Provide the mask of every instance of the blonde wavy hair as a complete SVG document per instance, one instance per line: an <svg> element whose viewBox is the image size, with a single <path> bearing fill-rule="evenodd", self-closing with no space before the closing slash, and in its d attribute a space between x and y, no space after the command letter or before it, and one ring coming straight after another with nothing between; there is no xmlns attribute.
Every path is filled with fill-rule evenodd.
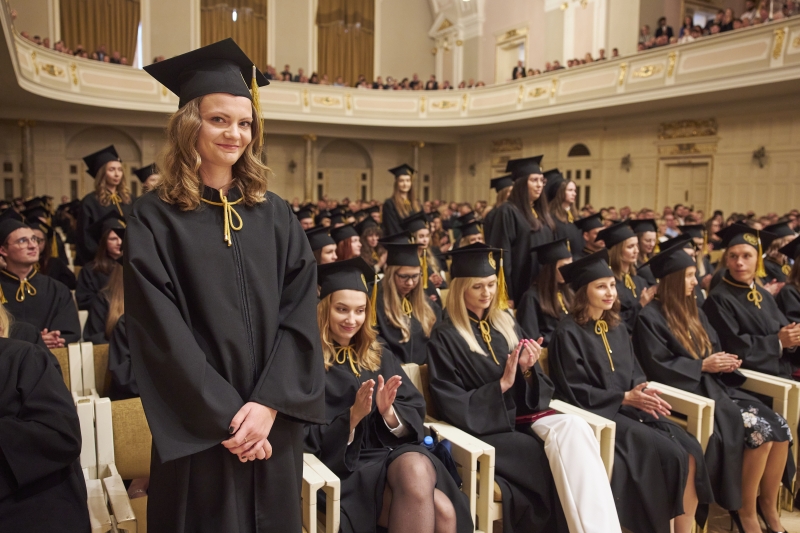
<svg viewBox="0 0 800 533"><path fill-rule="evenodd" d="M10 334L10 330L13 323L13 318L11 314L7 311L4 305L0 305L0 338L9 338Z"/></svg>
<svg viewBox="0 0 800 533"><path fill-rule="evenodd" d="M406 343L410 338L410 319L402 311L402 298L399 293L395 281L395 277L401 266L385 266L385 275L382 282L383 288L383 303L385 312L389 321L393 326L401 331L401 343ZM422 287L422 279L406 297L412 305L412 316L420 322L425 336L429 337L436 320L436 316L429 303L427 296Z"/></svg>
<svg viewBox="0 0 800 533"><path fill-rule="evenodd" d="M354 362L359 369L366 369L374 372L380 368L382 349L377 340L378 332L371 324L372 316L372 310L368 299L365 294L366 310L364 323L352 339L356 354ZM330 324L330 315L333 293L321 299L317 308L317 318L321 339L325 369L329 370L335 363L335 349L331 335Z"/></svg>
<svg viewBox="0 0 800 533"><path fill-rule="evenodd" d="M95 177L94 188L99 203L103 206L108 206L111 202L111 193L105 183L105 178L108 162L100 168ZM123 169L122 179L116 189L116 193L120 198L123 203L129 204L131 201L130 189Z"/></svg>
<svg viewBox="0 0 800 533"><path fill-rule="evenodd" d="M188 103L170 117L166 131L167 140L159 160L160 181L154 188L160 199L167 203L176 205L183 211L195 210L199 205L202 193L202 182L199 175L201 158L196 146L202 122L200 111L200 106L203 97L198 97ZM242 194L245 205L252 206L264 201L268 186L267 174L270 170L261 160L262 144L260 140L263 134L261 123L253 106L251 130L252 138L242 155L232 168L233 179Z"/></svg>
<svg viewBox="0 0 800 533"><path fill-rule="evenodd" d="M447 296L446 306L450 320L458 332L468 345L471 351L486 356L488 355L479 343L473 332L465 302L464 295L468 287L485 278L464 278L458 277L451 280L449 292ZM515 320L509 311L500 310L496 291L484 318L491 326L499 331L506 340L509 352L519 343L519 338L515 330Z"/></svg>

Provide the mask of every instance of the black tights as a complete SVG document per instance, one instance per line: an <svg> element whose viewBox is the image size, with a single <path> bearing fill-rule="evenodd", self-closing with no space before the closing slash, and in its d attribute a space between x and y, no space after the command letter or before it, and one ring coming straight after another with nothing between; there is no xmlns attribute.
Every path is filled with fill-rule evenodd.
<svg viewBox="0 0 800 533"><path fill-rule="evenodd" d="M457 524L455 510L449 498L436 487L436 471L432 463L425 455L415 452L408 452L395 459L389 467L387 473L381 514L377 525L387 528L390 533L455 533Z"/></svg>

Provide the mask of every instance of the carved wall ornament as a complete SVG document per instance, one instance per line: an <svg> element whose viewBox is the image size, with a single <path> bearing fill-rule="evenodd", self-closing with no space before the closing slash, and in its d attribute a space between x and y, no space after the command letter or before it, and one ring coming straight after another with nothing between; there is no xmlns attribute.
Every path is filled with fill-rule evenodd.
<svg viewBox="0 0 800 533"><path fill-rule="evenodd" d="M313 99L314 104L322 106L330 107L337 106L341 105L341 99L328 96L315 96Z"/></svg>
<svg viewBox="0 0 800 533"><path fill-rule="evenodd" d="M69 66L73 85L78 85L77 69L77 65L73 62L71 62Z"/></svg>
<svg viewBox="0 0 800 533"><path fill-rule="evenodd" d="M542 87L536 87L536 88L530 91L528 95L529 97L533 98L537 98L544 95L548 92L546 88Z"/></svg>
<svg viewBox="0 0 800 533"><path fill-rule="evenodd" d="M304 107L308 108L309 106L309 93L308 89L304 89L303 92L303 99Z"/></svg>
<svg viewBox="0 0 800 533"><path fill-rule="evenodd" d="M459 47L463 45L463 41L459 39L460 40L456 40L456 46L460 46Z"/></svg>
<svg viewBox="0 0 800 533"><path fill-rule="evenodd" d="M505 138L507 139L492 140L491 151L493 153L518 152L521 151L523 146L521 138Z"/></svg>
<svg viewBox="0 0 800 533"><path fill-rule="evenodd" d="M681 138L713 136L717 134L718 128L716 120L712 118L703 120L686 120L659 124L658 137L660 140Z"/></svg>
<svg viewBox="0 0 800 533"><path fill-rule="evenodd" d="M432 102L431 107L437 109L445 110L459 107L458 106L458 102L451 100L440 100Z"/></svg>
<svg viewBox="0 0 800 533"><path fill-rule="evenodd" d="M783 48L783 44L786 36L787 30L786 28L779 28L774 31L775 41L772 55L775 60L779 59Z"/></svg>
<svg viewBox="0 0 800 533"><path fill-rule="evenodd" d="M64 73L63 69L52 64L42 64L41 67L43 71L54 77L61 77Z"/></svg>
<svg viewBox="0 0 800 533"><path fill-rule="evenodd" d="M619 86L623 86L627 69L627 63L623 63L621 64L620 65L620 71L619 75L618 84Z"/></svg>
<svg viewBox="0 0 800 533"><path fill-rule="evenodd" d="M521 84L519 87L518 99L517 103L520 104L523 102L525 91L524 85Z"/></svg>
<svg viewBox="0 0 800 533"><path fill-rule="evenodd" d="M421 98L420 96L420 113L425 113L426 105L426 97L422 96Z"/></svg>
<svg viewBox="0 0 800 533"><path fill-rule="evenodd" d="M677 57L677 51L671 51L668 57L667 77L672 77L675 68Z"/></svg>
<svg viewBox="0 0 800 533"><path fill-rule="evenodd" d="M467 94L466 93L462 95L462 106L461 110L462 112L466 112L467 111L469 98Z"/></svg>
<svg viewBox="0 0 800 533"><path fill-rule="evenodd" d="M550 96L551 98L555 97L558 82L558 78L554 78L551 85Z"/></svg>
<svg viewBox="0 0 800 533"><path fill-rule="evenodd" d="M352 98L350 93L345 94L345 99L346 107L347 111L351 111L352 107Z"/></svg>
<svg viewBox="0 0 800 533"><path fill-rule="evenodd" d="M639 68L632 72L632 76L635 78L648 78L660 73L663 71L663 65L659 64L655 65L646 65Z"/></svg>
<svg viewBox="0 0 800 533"><path fill-rule="evenodd" d="M453 26L453 24L450 20L445 18L442 23L437 30L439 32L443 31Z"/></svg>
<svg viewBox="0 0 800 533"><path fill-rule="evenodd" d="M791 43L792 48L800 48L800 36L793 38L792 45Z"/></svg>
<svg viewBox="0 0 800 533"><path fill-rule="evenodd" d="M35 51L31 52L31 57L32 63L34 67L36 75L38 76L39 74L39 66L36 60L37 55Z"/></svg>

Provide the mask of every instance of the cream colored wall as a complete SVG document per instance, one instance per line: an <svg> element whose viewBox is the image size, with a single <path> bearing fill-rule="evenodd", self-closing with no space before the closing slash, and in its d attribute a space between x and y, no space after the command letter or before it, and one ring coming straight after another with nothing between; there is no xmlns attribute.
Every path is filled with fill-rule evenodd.
<svg viewBox="0 0 800 533"><path fill-rule="evenodd" d="M541 33L544 29L544 0L493 0L486 4L482 35L480 37L480 51L479 78L488 84L494 82L495 74L496 36L508 30L527 27L529 35L533 32ZM542 68L544 63L543 58L539 55L540 41L537 37L535 48L529 36L526 57L531 58L527 63L534 68ZM511 77L510 70L506 76Z"/></svg>
<svg viewBox="0 0 800 533"><path fill-rule="evenodd" d="M379 70L375 72L375 76L381 75L385 78L390 75L396 78L411 77L414 73L418 74L421 80L427 80L435 71L435 56L430 52L435 45L428 33L434 21L429 0L376 0L376 5L379 5L380 21L378 34L375 39L379 41Z"/></svg>
<svg viewBox="0 0 800 533"><path fill-rule="evenodd" d="M25 31L29 33L31 37L38 35L43 38L49 37L52 45L55 41L50 20L48 7L52 2L52 0L17 0L10 2L11 9L16 9L17 13L17 18L15 22L15 26L20 32Z"/></svg>
<svg viewBox="0 0 800 533"><path fill-rule="evenodd" d="M296 74L298 68L303 68L308 76L313 70L312 59L315 55L313 48L313 31L316 11L313 0L269 0L274 3L275 23L269 26L275 28L275 66L280 73L286 63L290 64L292 72ZM328 73L332 80L335 74Z"/></svg>
<svg viewBox="0 0 800 533"><path fill-rule="evenodd" d="M620 55L625 56L633 54L637 52L639 21L639 14L640 4L639 0L609 0L608 5L609 11L607 19L607 44L606 57L611 57L611 53L614 47L618 48Z"/></svg>
<svg viewBox="0 0 800 533"><path fill-rule="evenodd" d="M143 65L149 64L153 57L163 55L167 58L187 52L200 46L200 0L140 0L142 8L143 20Z"/></svg>

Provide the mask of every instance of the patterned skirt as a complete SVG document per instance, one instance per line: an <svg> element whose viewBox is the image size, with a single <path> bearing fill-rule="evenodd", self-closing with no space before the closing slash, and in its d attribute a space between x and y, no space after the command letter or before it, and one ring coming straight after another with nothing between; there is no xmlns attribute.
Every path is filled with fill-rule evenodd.
<svg viewBox="0 0 800 533"><path fill-rule="evenodd" d="M780 415L760 402L740 399L733 399L741 410L745 433L745 443L748 448L755 449L767 442L793 442L792 432L786 420Z"/></svg>

